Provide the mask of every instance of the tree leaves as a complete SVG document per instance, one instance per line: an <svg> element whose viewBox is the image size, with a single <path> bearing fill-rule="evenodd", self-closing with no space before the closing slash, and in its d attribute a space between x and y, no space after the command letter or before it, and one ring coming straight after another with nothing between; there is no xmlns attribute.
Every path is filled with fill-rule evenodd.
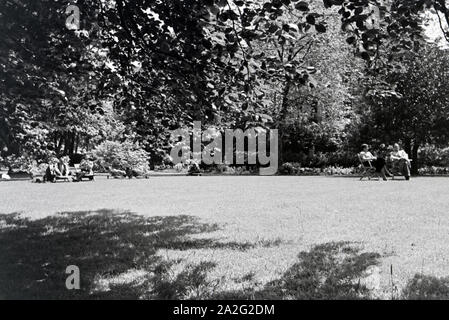
<svg viewBox="0 0 449 320"><path fill-rule="evenodd" d="M52 140L69 132L91 139L101 131L101 126L117 121L127 126L129 135L147 146L162 148L165 130L196 119L208 124L222 118L222 125L236 126L241 120L250 123L258 112L270 103L267 92L284 93L288 98L291 88L319 88L320 81L316 71L305 62L320 34L328 32L328 18L316 9L322 2L326 8L336 7L344 30L349 33L345 42L353 46L372 72L380 73L403 68L401 58L405 52L419 49L422 45L421 12L432 6L443 13L445 4L429 0L398 0L392 5L363 0L325 0L317 2L290 0L170 0L158 1L136 0L116 0L114 6L107 2L82 2L83 28L76 33L66 29L60 20L61 7L68 5L69 1L48 0L44 8L31 0L9 1L0 3L2 15L0 25L6 36L1 44L0 65L6 70L0 93L2 104L0 111L7 133L2 132L0 138L20 146L25 127L47 129L54 123L58 127L47 135ZM113 101L112 113L103 107L104 101Z"/></svg>
<svg viewBox="0 0 449 320"><path fill-rule="evenodd" d="M299 2L295 4L295 8L299 10L299 11L308 12L310 10L309 7L308 3L304 1L299 1Z"/></svg>
<svg viewBox="0 0 449 320"><path fill-rule="evenodd" d="M326 26L323 24L317 24L316 23L315 28L319 33L325 33L327 30Z"/></svg>

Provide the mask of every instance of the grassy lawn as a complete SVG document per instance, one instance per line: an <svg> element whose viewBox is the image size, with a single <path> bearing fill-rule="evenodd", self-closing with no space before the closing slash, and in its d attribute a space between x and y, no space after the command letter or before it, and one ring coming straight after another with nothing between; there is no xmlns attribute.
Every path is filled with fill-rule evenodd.
<svg viewBox="0 0 449 320"><path fill-rule="evenodd" d="M0 298L172 298L376 298L414 297L428 286L429 295L437 292L447 294L447 282L443 277L449 276L449 249L447 242L449 234L449 178L418 178L411 181L361 182L354 178L298 177L155 177L148 180L112 180L100 179L92 183L33 184L26 182L0 182ZM65 267L76 264L81 270L81 291L65 290Z"/></svg>

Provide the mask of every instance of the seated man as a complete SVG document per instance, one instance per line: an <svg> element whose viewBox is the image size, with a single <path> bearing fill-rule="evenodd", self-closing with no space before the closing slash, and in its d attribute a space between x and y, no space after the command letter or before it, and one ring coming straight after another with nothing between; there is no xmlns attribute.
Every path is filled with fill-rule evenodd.
<svg viewBox="0 0 449 320"><path fill-rule="evenodd" d="M410 161L408 155L405 151L400 148L399 144L396 143L390 156L390 158L393 162L393 167L397 170L402 174L403 174L406 179L406 180L410 180L410 170L411 166Z"/></svg>

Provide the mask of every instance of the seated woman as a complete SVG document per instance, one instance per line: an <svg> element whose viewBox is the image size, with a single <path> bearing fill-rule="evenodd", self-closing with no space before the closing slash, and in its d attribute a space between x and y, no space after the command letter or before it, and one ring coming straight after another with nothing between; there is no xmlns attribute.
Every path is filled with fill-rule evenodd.
<svg viewBox="0 0 449 320"><path fill-rule="evenodd" d="M386 176L390 176L391 177L392 175L388 169L387 163L390 157L390 153L389 149L385 144L381 144L377 152L377 165L380 167L383 163L383 169Z"/></svg>
<svg viewBox="0 0 449 320"><path fill-rule="evenodd" d="M363 144L362 146L362 150L360 153L361 158L365 165L369 165L369 161L375 160L375 158L373 154L369 151L369 147L367 144Z"/></svg>
<svg viewBox="0 0 449 320"><path fill-rule="evenodd" d="M375 168L376 169L376 173L385 181L387 180L386 173L386 162L385 157L382 153L382 148L380 149L379 156L374 156L369 150L369 148L367 144L363 144L362 146L362 150L360 153L361 158L364 163L365 166L369 166L369 162L371 162Z"/></svg>

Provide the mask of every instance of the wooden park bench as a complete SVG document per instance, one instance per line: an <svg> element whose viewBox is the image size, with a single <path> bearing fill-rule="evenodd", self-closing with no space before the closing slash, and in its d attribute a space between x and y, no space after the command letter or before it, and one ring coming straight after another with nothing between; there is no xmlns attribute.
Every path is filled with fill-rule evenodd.
<svg viewBox="0 0 449 320"><path fill-rule="evenodd" d="M45 173L33 173L31 176L31 181L35 183L42 183L47 182L49 181L45 181ZM71 176L56 176L54 182L71 182L72 178Z"/></svg>

